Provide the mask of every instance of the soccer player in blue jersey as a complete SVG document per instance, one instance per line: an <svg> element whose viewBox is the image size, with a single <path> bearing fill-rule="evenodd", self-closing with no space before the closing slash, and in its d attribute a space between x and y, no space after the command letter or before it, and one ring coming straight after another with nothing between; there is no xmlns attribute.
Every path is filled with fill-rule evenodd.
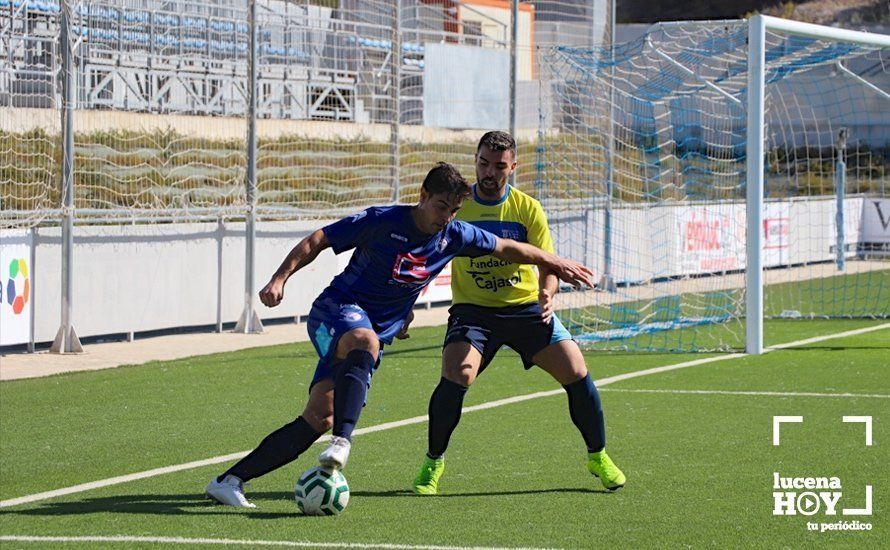
<svg viewBox="0 0 890 550"><path fill-rule="evenodd" d="M605 452L605 423L599 395L578 346L555 314L553 298L558 288L558 279L550 267L540 264L537 277L531 265L486 255L479 257L459 257L452 262L452 287L453 301L443 350L441 379L430 397L427 453L413 485L415 494L438 494L440 480L445 468L444 455L451 436L459 421L465 392L504 344L519 352L526 369L536 364L562 384L567 393L571 419L581 433L588 453L587 468L611 491L625 485L626 477ZM506 183L516 166L516 144L511 136L503 132L488 132L480 139L475 157L477 182L473 187L472 198L465 203L456 218L500 236L530 243L552 253L553 246L546 218L540 202Z"/></svg>
<svg viewBox="0 0 890 550"><path fill-rule="evenodd" d="M591 284L592 272L582 265L524 243L497 237L486 231L453 219L471 190L465 179L451 166L441 162L426 175L417 206L372 207L316 231L296 245L260 293L261 302L272 308L281 302L285 283L291 275L311 263L323 249L332 248L337 254L355 248L349 264L313 302L306 326L319 359L311 384L307 404L299 417L265 437L256 449L206 485L205 494L220 503L240 507L254 507L245 497L242 484L292 462L324 433L333 429L330 445L318 457L322 467L343 468L349 456L352 435L363 406L372 375L380 363L381 352L407 325L406 320L419 294L454 256L476 257L489 254L504 261L542 265L571 285Z"/></svg>

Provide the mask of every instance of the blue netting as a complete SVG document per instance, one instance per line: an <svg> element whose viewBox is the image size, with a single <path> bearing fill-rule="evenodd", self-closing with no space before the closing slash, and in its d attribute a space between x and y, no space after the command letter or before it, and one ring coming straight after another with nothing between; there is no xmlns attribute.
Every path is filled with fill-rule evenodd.
<svg viewBox="0 0 890 550"><path fill-rule="evenodd" d="M542 196L564 206L547 208L551 217L579 211L572 219L585 219L586 234L566 225L553 230L558 249L579 250L600 271L608 260L611 291L563 315L576 338L595 347L680 351L740 348L744 338L744 212L747 135L747 25L734 23L716 24L657 24L644 37L611 48L556 47L545 62L555 76L553 121L558 137L548 138L550 118L542 114L536 180ZM767 293L768 316L885 317L890 315L890 270L866 266L862 272L818 272L834 260L823 235L831 231L837 131L844 126L854 138L859 191L890 195L890 108L885 98L862 82L838 72L837 62L879 88L890 89L888 52L851 44L768 34L766 45L766 197L778 201L768 208L771 234L787 235L785 244L770 242L766 256L778 283ZM691 241L697 264L683 264L685 244ZM819 214L801 214L800 199L808 199ZM791 219L807 219L813 226L789 227ZM742 252L719 254L715 249L731 249L740 242ZM813 238L815 244L798 244Z"/></svg>

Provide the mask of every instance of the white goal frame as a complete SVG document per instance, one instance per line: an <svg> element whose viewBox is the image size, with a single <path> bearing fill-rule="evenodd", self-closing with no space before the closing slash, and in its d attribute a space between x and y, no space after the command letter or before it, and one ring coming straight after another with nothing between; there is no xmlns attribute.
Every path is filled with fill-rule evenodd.
<svg viewBox="0 0 890 550"><path fill-rule="evenodd" d="M746 190L746 295L745 314L746 320L745 353L756 355L763 353L764 282L763 277L763 234L761 229L764 217L765 95L765 40L767 31L812 38L890 48L890 35L854 31L792 21L769 16L757 15L748 20L748 88Z"/></svg>

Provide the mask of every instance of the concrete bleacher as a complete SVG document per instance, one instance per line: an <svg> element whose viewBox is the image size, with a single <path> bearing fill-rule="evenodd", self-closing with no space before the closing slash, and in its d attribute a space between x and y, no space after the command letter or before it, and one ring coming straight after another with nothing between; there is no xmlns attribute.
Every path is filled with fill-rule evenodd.
<svg viewBox="0 0 890 550"><path fill-rule="evenodd" d="M243 23L223 19L183 15L138 9L115 8L106 6L85 4L80 6L77 14L80 24L72 26L72 31L81 36L89 43L110 44L116 43L129 47L155 47L197 53L207 51L219 54L245 53L248 47L248 26ZM259 53L274 63L276 59L287 61L309 62L311 58L310 53L299 47L273 43L270 32L260 30ZM28 0L0 0L0 8L12 6L33 13L57 15L61 12L58 2L48 2ZM406 42L400 46L405 55L403 62L408 66L423 68L424 45L417 43ZM358 36L348 36L347 40L367 50L389 52L392 48L392 41ZM233 39L214 38L209 35L215 33L234 35Z"/></svg>
<svg viewBox="0 0 890 550"><path fill-rule="evenodd" d="M243 108L237 82L246 64L250 38L244 5L224 2L210 8L184 0L182 7L154 2L153 7L117 5L110 0L94 0L75 5L70 32L79 39L78 58L88 86L97 86L84 94L84 108L157 109L229 115ZM330 10L308 8L291 13L269 4L257 18L258 61L264 71L260 76L272 94L296 94L298 108L270 104L268 115L286 118L325 117L333 104L343 104L336 117L353 116L363 107L354 104L359 71L377 70L392 59L393 43L385 30L339 17ZM10 53L10 77L0 84L0 91L8 94L10 106L37 106L30 96L39 96L41 107L51 107L54 93L52 70L63 15L59 0L0 0L0 11L11 14L12 33L24 38ZM396 56L407 75L425 71L425 46L414 36L398 45L402 55ZM161 86L132 87L129 82L164 82L173 71L178 75L171 89L168 85L158 97L153 95ZM341 99L319 102L319 96Z"/></svg>
<svg viewBox="0 0 890 550"><path fill-rule="evenodd" d="M406 42L401 45L401 49L403 53L403 63L408 66L422 69L424 66L424 61L422 57L424 53L424 46L418 43ZM392 42L388 40L369 38L358 36L348 36L347 41L351 43L356 43L362 48L371 51L377 51L389 54L392 49Z"/></svg>
<svg viewBox="0 0 890 550"><path fill-rule="evenodd" d="M58 3L42 2L36 2L28 0L0 0L0 8L8 8L11 4L13 8L19 8L24 5L28 10L40 13L58 13L61 11Z"/></svg>

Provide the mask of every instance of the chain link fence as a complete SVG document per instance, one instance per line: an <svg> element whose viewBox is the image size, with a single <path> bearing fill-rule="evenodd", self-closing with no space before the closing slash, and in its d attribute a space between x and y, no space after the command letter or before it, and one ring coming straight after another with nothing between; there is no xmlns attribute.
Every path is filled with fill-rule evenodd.
<svg viewBox="0 0 890 550"><path fill-rule="evenodd" d="M221 274L244 269L244 304L236 331L255 332L263 330L256 312L256 271L266 258L257 258L257 224L266 221L294 222L337 217L374 204L415 202L424 176L437 160L453 163L472 181L474 147L484 130L512 130L520 145L517 185L536 194L541 190L539 141L558 132L550 80L553 75L541 56L555 43L591 48L611 43L612 9L606 0L515 2L496 0L431 1L427 0L220 0L213 2L142 0L0 0L0 227L12 264L32 266L61 242L60 270L39 269L52 288L61 282L59 323L52 351L80 351L74 320L90 335L168 327L210 318L199 306L179 308L169 316L145 303L142 316L128 317L71 305L92 302L81 282L75 294L75 258L99 253L82 246L92 238L119 234L133 252L137 235L157 234L186 248L179 235L214 222L218 265L215 299L199 287L177 294L183 304L196 294L216 303L217 330L230 318L232 287ZM16 317L0 340L13 343L45 341L56 304L54 289L42 290L40 310L29 297L25 278L21 300L31 310L30 319ZM242 262L225 257L223 238L229 226L246 244ZM115 263L116 272L98 275L87 290L104 288L133 266ZM148 295L166 285L159 279L145 282ZM166 286L181 285L174 277Z"/></svg>
<svg viewBox="0 0 890 550"><path fill-rule="evenodd" d="M266 0L256 1L256 48L252 57L249 0L208 3L148 0L66 2L3 0L0 12L0 227L17 228L58 224L65 214L62 171L65 144L63 124L63 26L68 25L71 77L76 89L73 104L73 216L77 223L184 221L243 216L252 209L260 218L289 219L338 215L372 204L415 201L424 175L436 160L455 163L471 180L475 142L485 129L510 129L511 6L509 2L339 1L290 2ZM555 43L592 47L611 41L611 7L606 1L518 3L517 10L515 129L521 147L519 186L534 190L535 146L541 122L552 127L548 68L540 65L541 53ZM247 195L247 166L256 164L256 195L251 209ZM256 68L256 106L250 110L250 63ZM250 124L254 122L258 142L254 151L246 140Z"/></svg>

